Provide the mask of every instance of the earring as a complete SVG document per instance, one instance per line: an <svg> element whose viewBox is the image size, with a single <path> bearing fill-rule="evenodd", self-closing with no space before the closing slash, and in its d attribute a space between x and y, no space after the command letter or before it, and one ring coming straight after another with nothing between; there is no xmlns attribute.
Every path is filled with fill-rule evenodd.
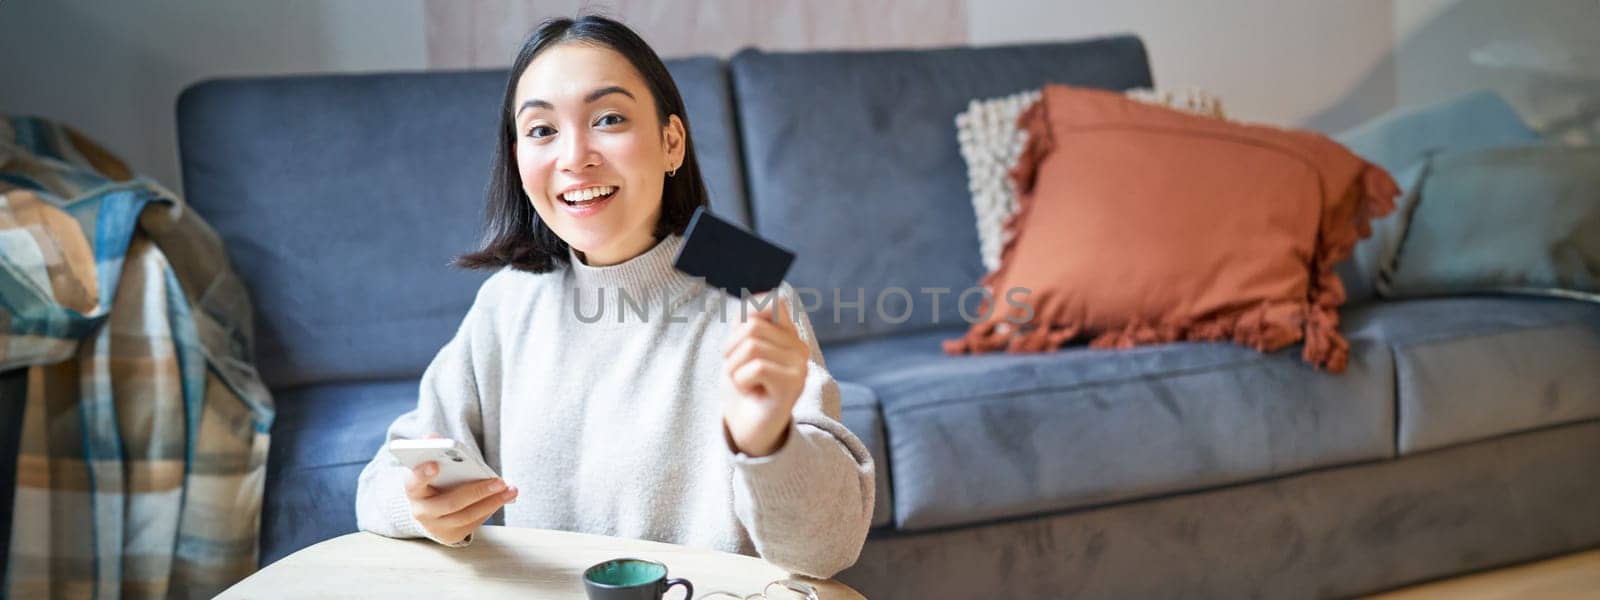
<svg viewBox="0 0 1600 600"><path fill-rule="evenodd" d="M669 178L675 176L675 172L679 169L675 168L669 171L668 171L667 175Z"/></svg>

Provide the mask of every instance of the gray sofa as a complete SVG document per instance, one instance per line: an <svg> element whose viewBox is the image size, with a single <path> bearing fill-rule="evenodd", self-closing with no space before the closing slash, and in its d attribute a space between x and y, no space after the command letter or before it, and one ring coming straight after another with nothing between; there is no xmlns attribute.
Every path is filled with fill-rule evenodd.
<svg viewBox="0 0 1600 600"><path fill-rule="evenodd" d="M1120 89L1152 83L1145 50L1135 37L1115 37L1073 43L906 51L775 53L744 51L728 61L700 58L671 61L717 212L798 251L791 283L866 298L865 311L840 305L827 293L812 318L844 395L844 420L871 448L880 470L875 528L857 565L838 577L873 598L1184 597L1314 597L1351 595L1600 546L1600 305L1553 299L1470 297L1357 304L1342 311L1351 364L1343 375L1320 374L1298 360L1298 347L1266 355L1227 344L1175 344L1112 352L1075 347L1047 354L946 357L938 345L965 328L948 296L936 312L926 295L914 295L909 321L891 324L872 314L879 289L966 288L983 274L952 118L967 102L1053 82ZM357 473L378 448L388 422L414 404L419 374L459 323L485 274L449 269L447 262L477 242L502 71L290 77L202 82L183 93L178 105L186 199L220 232L257 305L257 363L278 404L262 533L263 564L356 527L352 507Z"/></svg>

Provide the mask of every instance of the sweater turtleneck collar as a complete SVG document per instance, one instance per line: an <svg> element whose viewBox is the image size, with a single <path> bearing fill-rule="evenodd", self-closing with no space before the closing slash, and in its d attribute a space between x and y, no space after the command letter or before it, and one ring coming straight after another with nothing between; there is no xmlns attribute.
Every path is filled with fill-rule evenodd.
<svg viewBox="0 0 1600 600"><path fill-rule="evenodd" d="M603 290L607 311L615 309L614 298L625 292L632 301L659 303L665 299L674 307L696 292L699 280L685 275L674 268L673 261L684 240L681 235L669 234L644 253L617 264L597 267L585 264L570 247L568 248L570 277L573 286L585 300L596 297L596 290ZM660 311L663 306L653 305L650 312Z"/></svg>

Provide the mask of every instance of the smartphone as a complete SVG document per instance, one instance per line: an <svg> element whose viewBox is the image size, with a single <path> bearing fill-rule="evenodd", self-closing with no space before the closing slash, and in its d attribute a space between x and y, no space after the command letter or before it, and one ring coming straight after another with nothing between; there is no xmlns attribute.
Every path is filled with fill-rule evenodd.
<svg viewBox="0 0 1600 600"><path fill-rule="evenodd" d="M779 287L796 256L793 252L722 219L699 207L694 212L685 234L685 240L674 259L675 268L690 276L704 278L708 285L722 289L733 297L739 297L747 289L751 294L766 292Z"/></svg>
<svg viewBox="0 0 1600 600"><path fill-rule="evenodd" d="M477 454L453 439L445 438L411 440L401 439L392 440L388 445L389 453L410 469L429 462L436 462L440 471L431 485L439 490L446 490L464 483L499 477Z"/></svg>

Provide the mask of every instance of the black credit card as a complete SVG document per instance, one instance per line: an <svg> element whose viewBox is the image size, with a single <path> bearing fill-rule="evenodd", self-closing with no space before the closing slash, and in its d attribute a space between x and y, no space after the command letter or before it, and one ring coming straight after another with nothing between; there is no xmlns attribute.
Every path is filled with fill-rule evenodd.
<svg viewBox="0 0 1600 600"><path fill-rule="evenodd" d="M779 287L795 257L794 253L709 213L703 206L694 212L685 235L685 240L674 259L675 268L691 276L704 278L708 285L719 288L736 297L740 297L744 289L753 294L769 291Z"/></svg>

